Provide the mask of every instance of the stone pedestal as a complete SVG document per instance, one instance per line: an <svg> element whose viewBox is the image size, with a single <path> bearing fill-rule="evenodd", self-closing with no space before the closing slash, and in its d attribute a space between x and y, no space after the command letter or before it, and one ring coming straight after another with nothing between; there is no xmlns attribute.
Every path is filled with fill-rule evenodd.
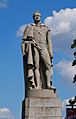
<svg viewBox="0 0 76 119"><path fill-rule="evenodd" d="M32 89L34 90L30 90L29 89L27 98L23 100L22 105L22 119L62 119L61 114L61 103L56 93L53 92L55 91L48 89Z"/></svg>

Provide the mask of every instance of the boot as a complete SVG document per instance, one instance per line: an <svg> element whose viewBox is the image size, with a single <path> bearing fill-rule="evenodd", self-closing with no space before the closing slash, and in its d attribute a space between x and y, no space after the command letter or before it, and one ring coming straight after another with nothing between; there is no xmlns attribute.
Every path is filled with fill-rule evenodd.
<svg viewBox="0 0 76 119"><path fill-rule="evenodd" d="M53 93L56 93L56 89L53 85L52 87L52 81L47 81L47 89L51 89L55 92Z"/></svg>

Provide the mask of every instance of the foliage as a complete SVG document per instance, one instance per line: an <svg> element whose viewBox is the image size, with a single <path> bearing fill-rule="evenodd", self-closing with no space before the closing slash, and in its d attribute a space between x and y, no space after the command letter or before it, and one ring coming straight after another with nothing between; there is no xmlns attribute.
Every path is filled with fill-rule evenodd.
<svg viewBox="0 0 76 119"><path fill-rule="evenodd" d="M73 62L72 61L72 66L75 66L76 64L76 51L73 53L75 58ZM73 43L71 46L71 48L76 48L76 38L75 40L74 38ZM73 83L75 83L76 81L76 73L73 78Z"/></svg>

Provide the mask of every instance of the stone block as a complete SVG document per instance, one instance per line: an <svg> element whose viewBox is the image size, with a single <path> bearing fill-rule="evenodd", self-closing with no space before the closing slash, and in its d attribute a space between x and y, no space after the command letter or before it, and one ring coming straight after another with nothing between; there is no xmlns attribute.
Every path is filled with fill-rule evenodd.
<svg viewBox="0 0 76 119"><path fill-rule="evenodd" d="M33 90L31 91L30 92L28 98L24 99L23 103L22 104L22 119L60 119L62 118L61 113L61 104L60 100L57 95L58 94L56 94L51 90L40 90L42 91L38 90L35 90L35 93L34 90Z"/></svg>

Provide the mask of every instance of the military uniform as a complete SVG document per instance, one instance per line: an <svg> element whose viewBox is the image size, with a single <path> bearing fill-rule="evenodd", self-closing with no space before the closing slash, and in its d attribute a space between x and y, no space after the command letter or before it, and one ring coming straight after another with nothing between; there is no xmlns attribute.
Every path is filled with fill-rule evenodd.
<svg viewBox="0 0 76 119"><path fill-rule="evenodd" d="M26 27L24 31L23 42L25 39L29 40L33 39L34 42L35 40L35 45L38 46L33 48L33 53L34 67L34 71L35 75L34 73L36 80L36 87L38 88L42 87L40 85L40 79L41 81L40 77L41 79L40 72L40 63L41 61L44 68L42 69L45 70L46 79L47 87L50 87L50 79L52 76L51 60L52 56L53 56L52 53L52 45L50 37L50 30L48 30L47 26L43 24L39 23L38 25L34 24L31 24Z"/></svg>

